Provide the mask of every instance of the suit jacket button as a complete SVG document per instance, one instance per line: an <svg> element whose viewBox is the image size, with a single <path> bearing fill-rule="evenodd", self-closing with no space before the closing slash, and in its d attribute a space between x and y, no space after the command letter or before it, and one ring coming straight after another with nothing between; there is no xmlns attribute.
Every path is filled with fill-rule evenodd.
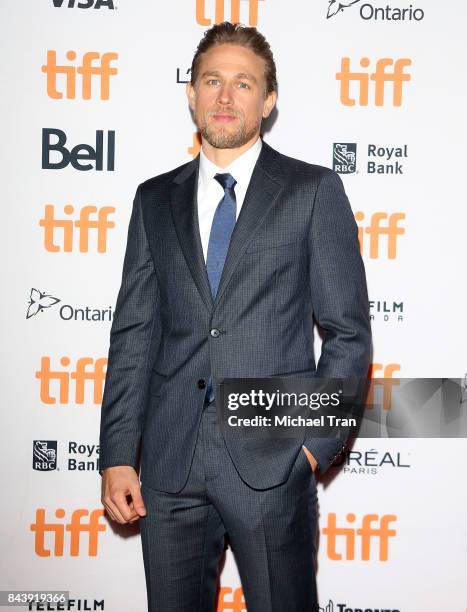
<svg viewBox="0 0 467 612"><path fill-rule="evenodd" d="M220 335L220 331L218 329L214 328L210 330L210 335L215 338L216 338Z"/></svg>
<svg viewBox="0 0 467 612"><path fill-rule="evenodd" d="M197 381L197 385L199 389L204 389L206 387L206 383L204 379L200 379Z"/></svg>

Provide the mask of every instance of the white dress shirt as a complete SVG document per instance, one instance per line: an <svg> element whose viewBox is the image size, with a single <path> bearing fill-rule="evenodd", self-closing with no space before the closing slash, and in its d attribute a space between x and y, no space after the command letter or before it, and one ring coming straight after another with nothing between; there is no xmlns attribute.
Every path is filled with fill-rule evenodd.
<svg viewBox="0 0 467 612"><path fill-rule="evenodd" d="M214 177L215 173L230 173L237 182L235 186L236 206L236 216L237 220L241 209L254 167L262 147L262 141L259 136L254 144L237 158L228 166L221 169L208 159L201 148L200 154L198 187L197 192L198 215L200 234L205 262L206 261L210 232L215 211L224 194L224 189Z"/></svg>

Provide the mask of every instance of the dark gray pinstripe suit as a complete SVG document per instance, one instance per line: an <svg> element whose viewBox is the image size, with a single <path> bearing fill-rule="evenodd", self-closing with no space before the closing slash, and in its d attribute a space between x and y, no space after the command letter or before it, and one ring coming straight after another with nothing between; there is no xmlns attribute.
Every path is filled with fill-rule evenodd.
<svg viewBox="0 0 467 612"><path fill-rule="evenodd" d="M365 377L369 366L371 338L365 273L359 250L356 224L339 176L334 171L285 156L263 143L232 237L216 298L212 301L199 232L196 203L198 159L143 183L138 187L131 217L121 285L112 325L108 367L102 409L100 440L100 469L116 465L137 465L141 447L141 479L146 502L151 506L150 498L174 500L177 492L191 490L193 479L203 482L202 470L214 470L213 456L230 466L216 476L230 482L224 485L248 505L247 516L255 504L249 495L275 496L274 505L280 504L279 491L288 491L294 478L308 477L313 499L316 494L314 476L301 448L303 442L317 459L320 472L324 473L343 447L343 439L319 439L306 432L303 440L282 438L264 441L217 436L214 409L204 410L205 383L212 372L215 394L221 378L278 376ZM245 554L240 571L250 610L314 610L316 605L292 596L293 587L272 598L267 607L256 606L248 574L254 574L257 587L267 589L252 569L241 570L255 555ZM151 565L150 582L164 570L149 560L149 550L158 553L149 543L148 516L141 520L146 572ZM155 596L151 590L150 604L154 610L210 610L209 604L184 605L179 588L173 604L155 606ZM310 323L311 311L325 333L320 360L316 369ZM277 543L279 563L268 561L270 584L283 579L287 560ZM237 552L242 549L241 533L226 516L220 516L211 533L222 533L222 520L230 522L229 535L235 553L232 532L236 532ZM209 525L209 512L219 513L220 497L211 493L219 502L211 510L203 503L202 524ZM280 608L284 601L296 601L296 607ZM292 506L287 492L283 495L284 508ZM302 534L296 533L296 547L303 547ZM179 524L172 538L184 537ZM214 543L211 561L219 551ZM295 564L289 551L289 569ZM200 451L201 437L208 446ZM211 335L211 329L221 330L219 335ZM243 524L245 538L252 538ZM167 592L163 602L173 601ZM154 531L154 539L164 538Z"/></svg>

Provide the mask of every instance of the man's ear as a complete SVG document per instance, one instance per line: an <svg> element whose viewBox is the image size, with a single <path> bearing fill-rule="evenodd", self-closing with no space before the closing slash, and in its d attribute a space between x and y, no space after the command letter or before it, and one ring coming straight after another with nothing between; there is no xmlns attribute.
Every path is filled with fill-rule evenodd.
<svg viewBox="0 0 467 612"><path fill-rule="evenodd" d="M266 96L263 107L263 118L265 118L269 116L269 115L272 111L276 103L277 97L277 92L273 91Z"/></svg>
<svg viewBox="0 0 467 612"><path fill-rule="evenodd" d="M195 88L192 85L189 81L186 85L186 93L188 100L189 105L192 111L194 111L196 96Z"/></svg>

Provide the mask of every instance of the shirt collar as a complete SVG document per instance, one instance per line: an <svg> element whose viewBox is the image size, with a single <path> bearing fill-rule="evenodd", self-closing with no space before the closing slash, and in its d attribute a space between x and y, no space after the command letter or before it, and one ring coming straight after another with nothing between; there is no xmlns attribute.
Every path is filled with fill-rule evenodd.
<svg viewBox="0 0 467 612"><path fill-rule="evenodd" d="M262 147L262 141L259 136L254 144L225 168L220 168L208 159L201 147L200 154L199 178L203 187L207 187L216 173L230 173L236 180L244 190L248 185L252 173Z"/></svg>

